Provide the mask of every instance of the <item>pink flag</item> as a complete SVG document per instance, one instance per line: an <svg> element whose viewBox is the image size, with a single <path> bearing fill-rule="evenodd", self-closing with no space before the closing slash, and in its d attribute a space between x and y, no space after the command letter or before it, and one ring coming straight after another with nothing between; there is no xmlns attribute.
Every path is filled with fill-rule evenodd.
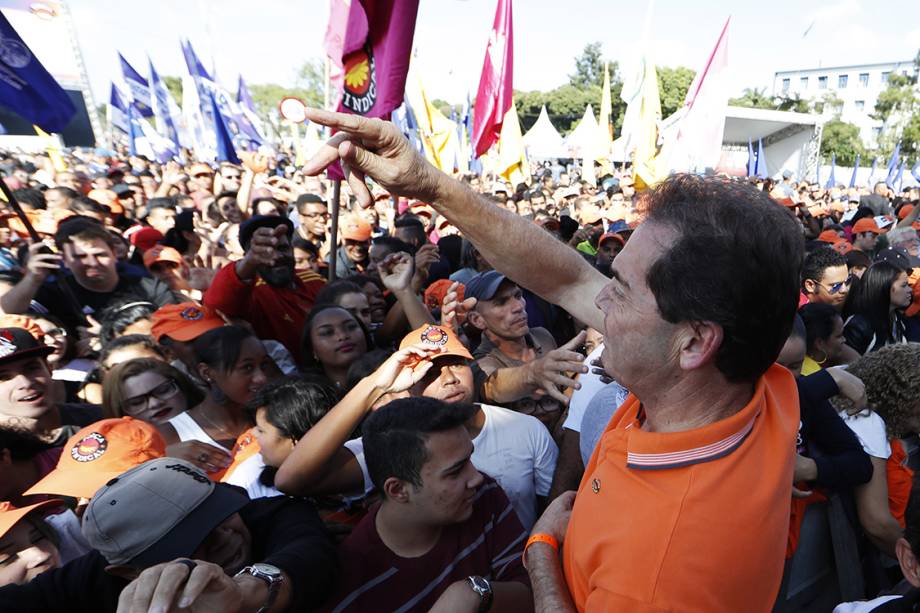
<svg viewBox="0 0 920 613"><path fill-rule="evenodd" d="M335 90L338 97L337 110L369 117L386 117L403 102L405 82L412 46L419 0L330 0L330 19L324 41L331 63L340 70L333 70Z"/></svg>
<svg viewBox="0 0 920 613"><path fill-rule="evenodd" d="M499 138L504 117L512 103L513 71L513 49L512 0L498 0L494 23L487 47L474 109L472 141L477 158L485 153Z"/></svg>

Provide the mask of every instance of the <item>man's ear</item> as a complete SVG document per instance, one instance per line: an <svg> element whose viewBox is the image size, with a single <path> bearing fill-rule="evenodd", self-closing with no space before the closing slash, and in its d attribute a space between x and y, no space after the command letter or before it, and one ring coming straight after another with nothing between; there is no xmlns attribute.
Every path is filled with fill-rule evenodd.
<svg viewBox="0 0 920 613"><path fill-rule="evenodd" d="M105 567L105 572L113 576L118 577L130 582L137 578L141 572L138 569L124 565L109 565Z"/></svg>
<svg viewBox="0 0 920 613"><path fill-rule="evenodd" d="M724 336L723 327L713 322L703 321L701 322L688 322L683 327L683 331L678 341L678 356L681 369L687 371L694 370L714 361L716 354L721 346Z"/></svg>
<svg viewBox="0 0 920 613"><path fill-rule="evenodd" d="M817 290L817 281L810 279L804 279L803 285L804 293L809 294L815 294Z"/></svg>
<svg viewBox="0 0 920 613"><path fill-rule="evenodd" d="M917 560L916 556L907 540L903 538L899 538L896 543L896 557L898 558L902 572L906 580L914 587L920 587L920 565Z"/></svg>
<svg viewBox="0 0 920 613"><path fill-rule="evenodd" d="M482 331L486 330L487 326L484 318L477 310L473 309L467 313L467 321L476 328Z"/></svg>
<svg viewBox="0 0 920 613"><path fill-rule="evenodd" d="M387 498L400 503L405 503L409 502L409 492L410 484L402 480L395 477L390 477L384 482L383 490Z"/></svg>

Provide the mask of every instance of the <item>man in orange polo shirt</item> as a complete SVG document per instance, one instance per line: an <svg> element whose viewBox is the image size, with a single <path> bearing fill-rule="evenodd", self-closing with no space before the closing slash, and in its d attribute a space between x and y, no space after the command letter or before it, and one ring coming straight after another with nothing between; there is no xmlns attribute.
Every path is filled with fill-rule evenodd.
<svg viewBox="0 0 920 613"><path fill-rule="evenodd" d="M360 204L366 206L372 198L359 177L370 176L390 191L429 202L469 238L496 269L605 334L604 369L634 394L613 416L588 465L577 496L569 491L553 502L535 526L525 554L537 611L770 611L776 596L783 569L798 413L797 391L791 373L773 364L788 335L796 308L803 247L800 227L786 210L749 186L716 178L673 176L643 198L647 216L612 265L610 281L574 252L529 222L502 209L426 163L391 123L310 109L308 118L339 131L302 170L315 175L340 156L353 171L351 185ZM565 537L564 565L557 551Z"/></svg>

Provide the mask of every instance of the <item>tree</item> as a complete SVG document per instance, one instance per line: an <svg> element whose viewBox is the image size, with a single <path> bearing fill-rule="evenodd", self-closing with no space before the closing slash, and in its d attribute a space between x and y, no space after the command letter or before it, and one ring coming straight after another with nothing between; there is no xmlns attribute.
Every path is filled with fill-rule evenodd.
<svg viewBox="0 0 920 613"><path fill-rule="evenodd" d="M729 105L750 108L755 108L775 110L776 106L773 97L766 95L766 88L745 88L741 97L729 99Z"/></svg>
<svg viewBox="0 0 920 613"><path fill-rule="evenodd" d="M316 107L322 107L324 102L325 80L324 64L319 60L315 59L306 62L298 69L297 74L296 88L304 92L303 97L308 105Z"/></svg>
<svg viewBox="0 0 920 613"><path fill-rule="evenodd" d="M796 93L791 96L782 96L775 99L776 106L777 110L804 113L808 113L812 112L813 102L811 99L803 99L799 93Z"/></svg>
<svg viewBox="0 0 920 613"><path fill-rule="evenodd" d="M872 118L885 122L885 127L879 138L879 152L886 157L890 155L897 142L902 142L901 155L912 165L920 156L920 95L917 90L918 76L920 72L920 50L914 59L914 73L907 75L892 73L889 77L886 89L879 94Z"/></svg>
<svg viewBox="0 0 920 613"><path fill-rule="evenodd" d="M182 99L183 91L182 81L180 77L172 76L162 76L161 78L166 87L169 92L177 102L181 103Z"/></svg>
<svg viewBox="0 0 920 613"><path fill-rule="evenodd" d="M835 154L837 163L843 166L855 166L856 155L860 155L864 159L869 158L862 143L859 128L852 124L844 122L837 117L824 124L821 146L821 151L826 161L830 159L831 154Z"/></svg>
<svg viewBox="0 0 920 613"><path fill-rule="evenodd" d="M682 106L687 94L690 85L695 77L695 71L684 67L671 68L667 67L656 67L662 116L666 118L672 114Z"/></svg>
<svg viewBox="0 0 920 613"><path fill-rule="evenodd" d="M575 73L569 75L569 84L577 88L584 88L590 86L601 86L603 82L604 70L604 61L601 54L601 42L594 42L586 45L581 54L575 58ZM616 70L616 63L613 63L612 68L615 73Z"/></svg>

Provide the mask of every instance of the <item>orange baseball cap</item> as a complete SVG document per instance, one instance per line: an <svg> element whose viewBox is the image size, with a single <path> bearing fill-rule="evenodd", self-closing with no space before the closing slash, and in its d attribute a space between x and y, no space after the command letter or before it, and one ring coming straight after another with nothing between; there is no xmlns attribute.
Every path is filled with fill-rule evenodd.
<svg viewBox="0 0 920 613"><path fill-rule="evenodd" d="M343 239L359 241L364 242L370 240L372 231L371 225L359 217L351 215L343 218L340 230Z"/></svg>
<svg viewBox="0 0 920 613"><path fill-rule="evenodd" d="M44 501L24 507L15 507L9 501L0 502L0 539L21 520L27 515L39 508L54 505L58 505L63 504L61 500L54 499Z"/></svg>
<svg viewBox="0 0 920 613"><path fill-rule="evenodd" d="M162 307L152 314L152 326L151 333L157 342L161 341L162 337L167 336L174 340L182 342L190 342L210 330L224 326L225 322L213 308L189 302L177 304L171 304Z"/></svg>
<svg viewBox="0 0 920 613"><path fill-rule="evenodd" d="M424 292L424 302L429 309L433 309L440 308L444 297L448 293L449 289L454 282L448 279L440 279L429 285ZM459 283L457 290L457 300L461 303L464 299L464 294L465 284Z"/></svg>
<svg viewBox="0 0 920 613"><path fill-rule="evenodd" d="M144 266L149 269L154 264L158 262L171 262L181 266L184 262L180 253L174 248L158 244L144 252L143 258Z"/></svg>
<svg viewBox="0 0 920 613"><path fill-rule="evenodd" d="M882 232L874 218L867 217L859 220L853 225L852 230L854 234L857 234L867 232L871 232L877 234L881 234Z"/></svg>
<svg viewBox="0 0 920 613"><path fill-rule="evenodd" d="M900 221L904 219L914 210L914 205L910 204L907 204L900 209L897 216Z"/></svg>
<svg viewBox="0 0 920 613"><path fill-rule="evenodd" d="M833 249L842 255L845 255L854 249L853 245L849 242L845 240L840 240L830 245L832 249Z"/></svg>
<svg viewBox="0 0 920 613"><path fill-rule="evenodd" d="M55 469L26 491L23 495L48 494L68 496L76 498L92 498L100 488L112 479L140 464L166 455L166 444L155 425L125 416L120 418L104 419L84 428L71 437L64 447Z"/></svg>
<svg viewBox="0 0 920 613"><path fill-rule="evenodd" d="M843 240L836 231L829 229L821 232L817 238L818 241L824 242L832 244Z"/></svg>
<svg viewBox="0 0 920 613"><path fill-rule="evenodd" d="M407 335L401 342L399 347L400 351L410 346L421 346L427 348L440 348L441 352L433 357L458 356L473 360L472 356L468 350L452 331L445 327L432 324L425 324Z"/></svg>
<svg viewBox="0 0 920 613"><path fill-rule="evenodd" d="M602 245L606 241L611 239L619 242L621 246L625 246L625 240L620 234L613 232L607 232L601 236L598 242L598 246Z"/></svg>

